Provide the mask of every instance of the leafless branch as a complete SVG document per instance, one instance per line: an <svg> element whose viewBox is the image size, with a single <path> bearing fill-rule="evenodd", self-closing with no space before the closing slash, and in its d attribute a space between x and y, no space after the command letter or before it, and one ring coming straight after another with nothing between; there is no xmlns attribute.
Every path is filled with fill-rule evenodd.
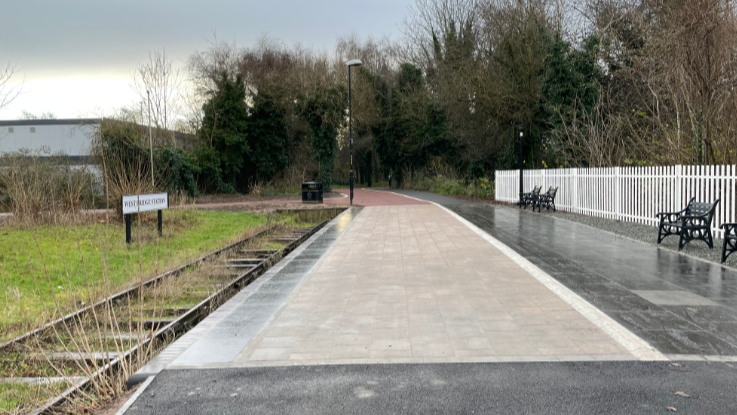
<svg viewBox="0 0 737 415"><path fill-rule="evenodd" d="M3 66L0 66L0 109L10 104L14 99L18 97L22 90L23 80L15 81L14 80L18 75L18 71L17 66L9 62Z"/></svg>

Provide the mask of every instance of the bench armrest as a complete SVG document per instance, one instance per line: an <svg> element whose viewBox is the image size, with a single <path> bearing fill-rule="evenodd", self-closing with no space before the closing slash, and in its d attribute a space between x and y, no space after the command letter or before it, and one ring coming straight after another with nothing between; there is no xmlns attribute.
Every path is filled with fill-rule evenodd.
<svg viewBox="0 0 737 415"><path fill-rule="evenodd" d="M659 217L661 225L667 222L673 223L680 222L681 220L682 214L685 210L684 208L684 211L678 212L670 212L658 213L655 217Z"/></svg>
<svg viewBox="0 0 737 415"><path fill-rule="evenodd" d="M737 233L737 223L725 223L720 226L720 228L725 230L725 236L730 234L731 233Z"/></svg>
<svg viewBox="0 0 737 415"><path fill-rule="evenodd" d="M683 209L683 210L676 212L661 212L656 214L655 217L665 216L676 215L680 216L683 213L688 209L686 208Z"/></svg>

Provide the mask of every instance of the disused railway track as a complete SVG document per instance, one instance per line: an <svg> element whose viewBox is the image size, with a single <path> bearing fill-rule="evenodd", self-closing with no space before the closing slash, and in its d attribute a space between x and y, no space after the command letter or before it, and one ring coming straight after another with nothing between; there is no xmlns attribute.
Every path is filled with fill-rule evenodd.
<svg viewBox="0 0 737 415"><path fill-rule="evenodd" d="M93 304L86 306L37 328L23 334L17 337L0 344L0 352L12 346L23 342L41 334L49 330L54 326L70 322L79 317L90 312L92 309L101 307L110 302L113 302L119 299L124 299L136 294L139 289L151 286L168 277L175 277L183 272L200 264L218 257L222 254L267 234L277 226L273 226L255 234L222 248L198 258L186 264L161 274L153 278L126 289Z"/></svg>
<svg viewBox="0 0 737 415"><path fill-rule="evenodd" d="M23 348L21 346L52 332L57 336L63 327L69 333L69 325L80 324L83 318L93 312L116 303L127 302L130 308L132 299L143 298L146 291L151 290L168 280L176 278L201 265L220 260L220 264L214 267L223 270L224 279L216 276L217 284L199 286L194 289L206 289L207 296L194 305L163 308L170 311L171 316L155 315L150 319L140 319L135 323L144 327L145 338L129 343L133 346L124 351L104 351L93 353L73 353L63 357L68 359L95 360L103 362L93 366L98 369L88 376L63 379L68 382L73 379L74 384L36 409L32 414L45 414L57 409L78 392L89 387L92 381L102 375L119 369L123 363L132 361L141 350L163 340L170 340L191 328L224 302L261 275L273 265L324 226L331 219L327 219L310 229L293 229L286 233L276 226L257 233L123 291L89 306L82 308L4 343L0 345L0 353ZM281 249L242 249L260 238L272 244L285 244ZM108 333L111 337L130 338L136 336L129 323L129 333ZM62 357L63 353L52 353L53 358Z"/></svg>

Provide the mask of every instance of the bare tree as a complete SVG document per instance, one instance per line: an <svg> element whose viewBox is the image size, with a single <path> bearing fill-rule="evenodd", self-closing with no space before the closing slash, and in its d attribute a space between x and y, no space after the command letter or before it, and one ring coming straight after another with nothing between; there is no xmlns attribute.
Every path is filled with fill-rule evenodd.
<svg viewBox="0 0 737 415"><path fill-rule="evenodd" d="M350 60L357 59L361 60L364 64L363 68L374 74L386 75L398 69L402 62L400 58L400 45L386 38L377 41L370 37L365 40L361 40L355 33L349 36L338 38L336 46L336 58L340 63L344 63Z"/></svg>
<svg viewBox="0 0 737 415"><path fill-rule="evenodd" d="M173 122L172 127L174 130L184 133L194 134L200 129L203 115L202 110L203 105L206 101L203 96L197 94L195 89L191 82L183 82L184 86L181 91L180 100L180 117Z"/></svg>
<svg viewBox="0 0 737 415"><path fill-rule="evenodd" d="M588 0L586 15L593 23L600 39L609 75L604 92L609 95L606 112L610 121L616 119L626 124L619 145L626 145L632 161L659 164L689 163L702 164L733 163L736 157L734 150L737 146L737 123L733 117L737 102L737 25L733 0L693 0L685 2L662 2L658 0Z"/></svg>
<svg viewBox="0 0 737 415"><path fill-rule="evenodd" d="M476 0L416 0L415 5L410 7L408 17L403 21L402 31L406 39L406 58L421 67L426 67L428 62L432 60L434 48L433 37L438 38L441 50L446 43L444 37L449 28L454 27L460 33L468 24L474 32L474 37L478 39L478 33L481 28L481 15L478 10L482 1Z"/></svg>
<svg viewBox="0 0 737 415"><path fill-rule="evenodd" d="M735 149L734 103L737 98L737 52L734 47L737 42L737 19L729 0L692 0L665 13L666 18L656 46L661 63L658 68L664 76L662 86L676 86L680 93L676 102L687 116L696 149L696 161L701 164L729 163L733 158L728 151ZM658 104L655 93L652 100Z"/></svg>
<svg viewBox="0 0 737 415"><path fill-rule="evenodd" d="M13 79L19 74L16 66L10 62L5 63L7 64L0 66L0 109L1 109L11 103L20 93L22 89L22 81L14 82Z"/></svg>
<svg viewBox="0 0 737 415"><path fill-rule="evenodd" d="M161 51L155 50L149 54L149 61L138 66L133 74L133 87L145 104L151 106L151 122L155 128L160 129L170 130L180 111L180 98L182 83L178 70L172 68L172 62L167 58L165 50ZM144 119L148 108L143 107Z"/></svg>
<svg viewBox="0 0 737 415"><path fill-rule="evenodd" d="M52 120L57 119L56 115L52 112L44 112L39 114L35 114L25 110L22 110L22 116L18 119L25 120Z"/></svg>
<svg viewBox="0 0 737 415"><path fill-rule="evenodd" d="M195 93L201 97L208 98L215 92L218 79L224 73L233 80L239 72L239 64L241 60L242 53L235 43L230 44L221 42L216 37L209 48L204 51L196 51L189 58L187 62L187 68L189 75L189 81L193 85Z"/></svg>

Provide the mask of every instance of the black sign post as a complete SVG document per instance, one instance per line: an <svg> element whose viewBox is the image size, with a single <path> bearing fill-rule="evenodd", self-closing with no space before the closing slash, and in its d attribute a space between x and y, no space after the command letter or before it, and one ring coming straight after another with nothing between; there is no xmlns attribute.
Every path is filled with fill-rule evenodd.
<svg viewBox="0 0 737 415"><path fill-rule="evenodd" d="M126 231L126 243L129 244L131 240L131 221L130 214L126 214L125 216L124 214L125 219Z"/></svg>

